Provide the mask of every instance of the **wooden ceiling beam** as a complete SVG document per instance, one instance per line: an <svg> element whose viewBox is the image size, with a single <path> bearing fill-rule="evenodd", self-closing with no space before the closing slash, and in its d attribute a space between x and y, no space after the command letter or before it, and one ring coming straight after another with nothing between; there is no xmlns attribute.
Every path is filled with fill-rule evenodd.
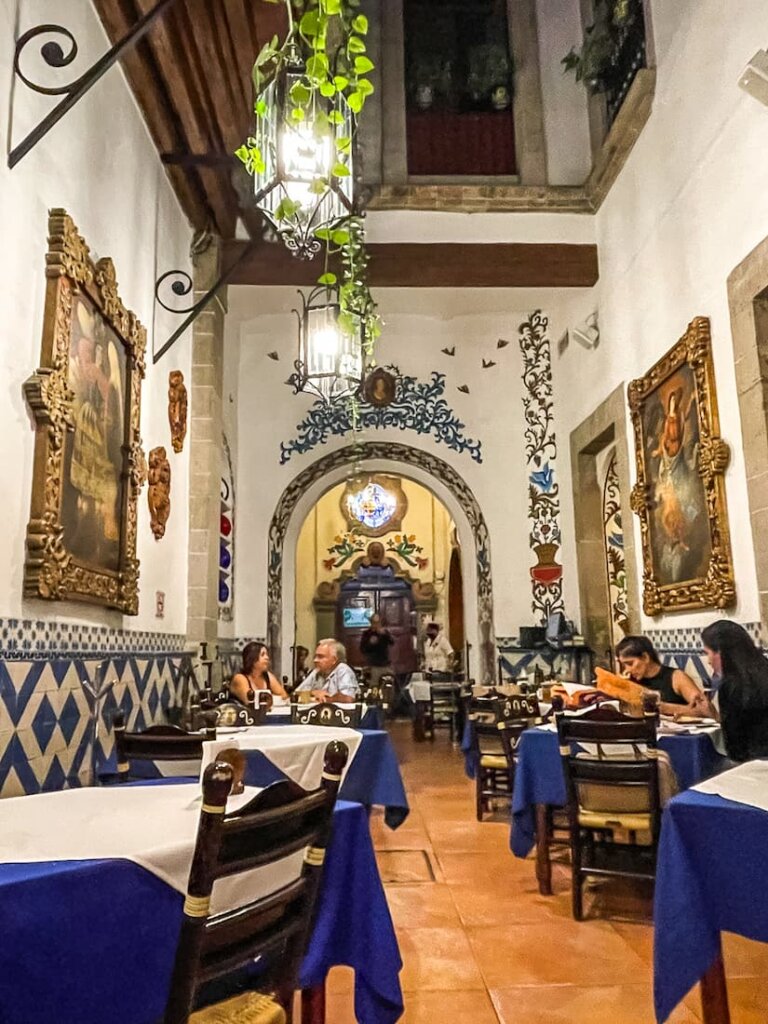
<svg viewBox="0 0 768 1024"><path fill-rule="evenodd" d="M233 60L232 75L238 86L238 106L242 105L243 117L239 122L246 125L251 116L253 101L253 87L251 81L251 71L257 52L253 41L252 24L242 0L220 0L220 18L226 23Z"/></svg>
<svg viewBox="0 0 768 1024"><path fill-rule="evenodd" d="M369 275L371 287L470 288L561 288L592 287L599 278L597 249L596 245L555 243L388 243L375 243L368 246L370 256ZM265 244L259 247L239 267L229 283L248 285L313 285L322 271L321 260L305 261L295 259L282 244ZM234 241L227 244L224 257L228 264L235 260L246 243Z"/></svg>

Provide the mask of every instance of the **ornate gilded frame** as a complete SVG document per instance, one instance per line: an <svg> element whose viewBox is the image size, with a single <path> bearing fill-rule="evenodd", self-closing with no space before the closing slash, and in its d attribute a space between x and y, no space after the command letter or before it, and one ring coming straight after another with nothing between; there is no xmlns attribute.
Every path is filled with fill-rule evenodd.
<svg viewBox="0 0 768 1024"><path fill-rule="evenodd" d="M385 474L378 474L374 473L356 477L348 481L340 497L340 510L347 524L347 529L365 537L377 538L402 529L402 521L408 509L408 500L402 488L402 480L398 477ZM349 496L358 492L370 484L377 484L394 495L397 503L392 517L379 527L369 527L362 523L350 513L347 504L347 500Z"/></svg>
<svg viewBox="0 0 768 1024"><path fill-rule="evenodd" d="M108 257L93 263L89 249L70 216L62 208L49 211L46 275L47 279L40 367L24 384L24 392L37 426L30 518L27 529L24 592L26 597L60 600L76 599L114 608L132 616L138 613L137 501L147 473L140 435L141 382L145 372L146 330L119 297L114 265ZM83 564L66 548L62 510L67 433L75 430L69 363L76 295L86 297L121 341L125 352L125 399L122 426L122 497L119 506L118 571Z"/></svg>
<svg viewBox="0 0 768 1024"><path fill-rule="evenodd" d="M646 614L654 616L664 612L704 608L727 608L735 605L736 593L729 532L724 477L730 458L730 446L721 438L716 393L709 319L698 316L690 323L686 332L673 348L642 378L631 381L628 388L628 400L634 426L637 480L631 495L631 507L640 519L644 567L643 606ZM646 462L647 439L644 435L643 414L646 403L664 383L685 364L690 368L694 382L699 436L696 468L703 483L704 499L708 517L711 552L706 573L701 577L670 584L660 582L654 565L651 538L651 515L654 505L653 485Z"/></svg>

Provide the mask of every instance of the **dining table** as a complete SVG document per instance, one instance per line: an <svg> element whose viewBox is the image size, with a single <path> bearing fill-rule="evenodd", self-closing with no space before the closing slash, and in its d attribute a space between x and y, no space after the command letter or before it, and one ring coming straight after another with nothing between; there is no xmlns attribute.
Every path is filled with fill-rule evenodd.
<svg viewBox="0 0 768 1024"><path fill-rule="evenodd" d="M163 1014L181 922L184 897L202 799L200 784L162 780L140 784L73 790L0 800L0 1022L10 1024L157 1024ZM403 1003L398 974L403 965L373 850L366 811L360 804L339 800L336 805L314 924L300 975L301 988L318 990L333 965L347 965L355 971L355 1015L364 1024L394 1024L402 1014ZM262 887L253 893L237 886L222 890L220 909L227 909L279 887L286 879L263 875L256 881L247 877L217 882L213 895L227 881Z"/></svg>
<svg viewBox="0 0 768 1024"><path fill-rule="evenodd" d="M551 894L550 830L548 826L549 808L565 806L566 788L555 725L530 727L521 734L513 790L510 847L516 857L525 858L536 846L536 870L540 892L545 895ZM687 731L665 732L663 728L658 733L658 748L667 754L681 791L724 770L730 763L722 751L722 738L719 726L700 728L692 727Z"/></svg>
<svg viewBox="0 0 768 1024"><path fill-rule="evenodd" d="M703 1024L731 1024L721 942L723 930L768 943L768 899L763 882L768 859L768 761L754 761L739 765L674 797L663 811L654 900L654 1000L657 1023L664 1024L693 985L700 983Z"/></svg>

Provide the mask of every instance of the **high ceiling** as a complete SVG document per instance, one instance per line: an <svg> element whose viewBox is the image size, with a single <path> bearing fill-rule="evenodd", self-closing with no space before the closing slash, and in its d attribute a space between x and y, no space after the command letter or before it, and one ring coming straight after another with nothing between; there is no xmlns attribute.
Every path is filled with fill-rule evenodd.
<svg viewBox="0 0 768 1024"><path fill-rule="evenodd" d="M210 227L226 238L234 237L239 201L230 177L238 162L231 155L251 131L253 98L251 71L255 57L264 42L277 33L282 39L286 29L284 5L260 0L177 0L156 20L144 38L121 62L183 208L196 228ZM157 0L94 0L95 7L112 42L118 42L139 19L155 6ZM250 230L258 231L260 217L245 214L244 219Z"/></svg>

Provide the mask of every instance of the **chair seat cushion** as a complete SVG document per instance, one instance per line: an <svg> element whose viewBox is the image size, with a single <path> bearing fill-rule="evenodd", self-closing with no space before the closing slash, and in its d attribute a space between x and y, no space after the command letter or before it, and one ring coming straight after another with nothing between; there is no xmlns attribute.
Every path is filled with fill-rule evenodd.
<svg viewBox="0 0 768 1024"><path fill-rule="evenodd" d="M509 767L505 756L498 755L483 755L480 759L480 768L505 770Z"/></svg>
<svg viewBox="0 0 768 1024"><path fill-rule="evenodd" d="M581 826L589 828L604 828L611 829L620 828L628 831L643 832L650 832L652 827L651 815L647 813L637 813L614 811L598 811L579 808L578 821Z"/></svg>
<svg viewBox="0 0 768 1024"><path fill-rule="evenodd" d="M287 1024L287 1017L285 1011L271 996L254 992L246 992L224 1001L201 1009L192 1014L189 1019L189 1024Z"/></svg>

